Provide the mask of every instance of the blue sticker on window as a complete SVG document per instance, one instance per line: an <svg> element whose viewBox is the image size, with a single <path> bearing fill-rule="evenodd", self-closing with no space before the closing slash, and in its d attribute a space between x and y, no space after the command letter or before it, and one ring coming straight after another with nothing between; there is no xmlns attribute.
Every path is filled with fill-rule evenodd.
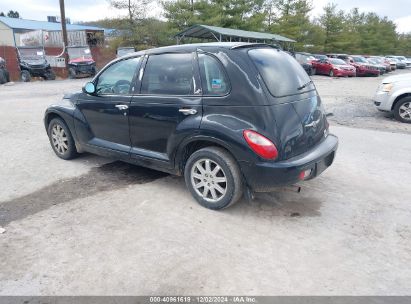
<svg viewBox="0 0 411 304"><path fill-rule="evenodd" d="M220 79L212 79L212 88L215 89L221 89L222 85L222 80Z"/></svg>

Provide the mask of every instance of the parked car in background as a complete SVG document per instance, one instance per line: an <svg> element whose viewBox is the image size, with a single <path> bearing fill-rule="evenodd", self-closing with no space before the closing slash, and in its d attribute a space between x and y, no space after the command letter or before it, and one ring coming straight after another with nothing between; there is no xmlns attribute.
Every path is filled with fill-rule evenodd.
<svg viewBox="0 0 411 304"><path fill-rule="evenodd" d="M328 132L329 127L321 100L312 81L296 60L284 52L269 45L241 43L208 43L172 46L141 51L112 61L90 82L85 85L82 92L66 96L61 103L50 106L46 111L44 121L51 146L57 156L63 159L70 159L85 151L179 175L184 175L187 188L201 206L216 210L227 207L239 200L244 193L273 191L276 187L290 185L316 177L333 163L339 140Z"/></svg>
<svg viewBox="0 0 411 304"><path fill-rule="evenodd" d="M371 59L376 62L376 63L384 66L385 68L385 73L391 72L392 69L391 66L390 62L386 58L379 56L366 56L367 59Z"/></svg>
<svg viewBox="0 0 411 304"><path fill-rule="evenodd" d="M374 103L378 110L388 112L392 112L397 120L407 123L411 123L411 73L399 75L391 76L384 79L379 86L373 98Z"/></svg>
<svg viewBox="0 0 411 304"><path fill-rule="evenodd" d="M312 56L318 60L323 59L327 59L328 57L326 55L322 54L312 54Z"/></svg>
<svg viewBox="0 0 411 304"><path fill-rule="evenodd" d="M316 66L316 73L319 74L328 75L332 77L352 77L356 76L356 69L342 60L337 58L329 58L325 59L320 59Z"/></svg>
<svg viewBox="0 0 411 304"><path fill-rule="evenodd" d="M47 61L45 56L45 52L43 47L36 47L27 46L23 47L17 47L17 51L20 70L20 77L23 82L30 82L32 77L41 77L46 80L54 80L56 76L50 65Z"/></svg>
<svg viewBox="0 0 411 304"><path fill-rule="evenodd" d="M133 53L136 51L134 47L119 47L116 52L116 57L118 58L128 54Z"/></svg>
<svg viewBox="0 0 411 304"><path fill-rule="evenodd" d="M316 67L317 59L310 54L308 53L300 52L296 52L295 55L296 60L298 61L307 73L309 75L315 75L316 73Z"/></svg>
<svg viewBox="0 0 411 304"><path fill-rule="evenodd" d="M72 47L68 47L67 50L69 58L68 66L69 78L73 79L79 76L94 76L96 73L96 64L93 58L89 46L74 46Z"/></svg>
<svg viewBox="0 0 411 304"><path fill-rule="evenodd" d="M411 61L404 56L397 56L395 57L401 61L401 62L405 63L407 68L411 68Z"/></svg>
<svg viewBox="0 0 411 304"><path fill-rule="evenodd" d="M387 57L383 57L390 63L391 67L392 72L393 71L397 69L397 61L395 59Z"/></svg>
<svg viewBox="0 0 411 304"><path fill-rule="evenodd" d="M8 70L6 68L6 62L1 56L0 58L0 84L2 84L6 83L10 81L10 76Z"/></svg>
<svg viewBox="0 0 411 304"><path fill-rule="evenodd" d="M357 76L378 76L381 74L380 73L377 67L371 64L362 56L354 55L355 56L350 56L349 63L355 67Z"/></svg>
<svg viewBox="0 0 411 304"><path fill-rule="evenodd" d="M333 58L338 58L343 60L346 61L349 56L350 55L344 54L335 53L331 53L326 55L328 56L326 57Z"/></svg>
<svg viewBox="0 0 411 304"><path fill-rule="evenodd" d="M369 57L365 59L370 63L370 64L374 66L379 70L381 76L382 75L386 73L386 69L385 65L381 64L374 58Z"/></svg>
<svg viewBox="0 0 411 304"><path fill-rule="evenodd" d="M405 62L396 57L398 56L388 55L390 56L386 56L386 58L388 58L393 61L395 61L396 67L398 69L405 69L407 66Z"/></svg>

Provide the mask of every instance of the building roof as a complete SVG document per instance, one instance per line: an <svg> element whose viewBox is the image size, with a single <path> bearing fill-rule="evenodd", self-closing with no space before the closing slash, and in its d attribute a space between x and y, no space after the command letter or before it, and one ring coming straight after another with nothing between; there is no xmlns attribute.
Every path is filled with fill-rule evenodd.
<svg viewBox="0 0 411 304"><path fill-rule="evenodd" d="M61 31L61 23L56 23L44 21L39 21L22 19L18 18L0 17L0 22L4 23L7 26L13 29L30 30L34 30L57 31ZM66 27L68 31L95 30L101 31L105 30L104 28L82 25L71 24L67 24Z"/></svg>
<svg viewBox="0 0 411 304"><path fill-rule="evenodd" d="M295 42L295 40L290 39L283 36L269 33L255 32L251 31L247 31L235 29L204 25L198 24L199 25L194 25L183 31L174 36L177 37L188 37L210 39L214 39L218 40L220 35L225 36L221 38L233 37L257 40L273 40L283 42Z"/></svg>

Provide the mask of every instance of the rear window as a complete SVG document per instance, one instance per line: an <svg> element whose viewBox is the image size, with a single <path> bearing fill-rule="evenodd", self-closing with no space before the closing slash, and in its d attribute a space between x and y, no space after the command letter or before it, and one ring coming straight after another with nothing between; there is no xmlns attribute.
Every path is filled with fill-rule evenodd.
<svg viewBox="0 0 411 304"><path fill-rule="evenodd" d="M271 94L278 97L297 94L302 92L311 90L314 88L308 75L298 62L291 56L282 51L270 48L259 48L249 50L248 54L256 66L263 80Z"/></svg>

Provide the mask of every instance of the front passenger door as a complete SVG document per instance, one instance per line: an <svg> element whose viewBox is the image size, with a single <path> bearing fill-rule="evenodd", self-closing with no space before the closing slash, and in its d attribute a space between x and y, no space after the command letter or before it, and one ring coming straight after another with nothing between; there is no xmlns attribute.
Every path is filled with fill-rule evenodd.
<svg viewBox="0 0 411 304"><path fill-rule="evenodd" d="M131 146L131 157L135 159L146 158L172 166L171 154L178 142L185 136L192 133L193 129L199 129L202 116L202 99L198 68L195 53L164 53L148 55L145 66L143 65L139 74L141 85L140 93L133 96L130 106L130 117L129 115Z"/></svg>
<svg viewBox="0 0 411 304"><path fill-rule="evenodd" d="M135 87L135 77L140 64L140 57L134 57L115 62L104 70L95 81L96 93L91 95L86 93L81 94L78 101L78 107L85 119L84 126L89 132L80 132L80 136L85 136L80 140L85 143L90 147L102 148L116 152L122 152L128 155L131 146L129 133L128 114L128 108L130 104L132 94Z"/></svg>

